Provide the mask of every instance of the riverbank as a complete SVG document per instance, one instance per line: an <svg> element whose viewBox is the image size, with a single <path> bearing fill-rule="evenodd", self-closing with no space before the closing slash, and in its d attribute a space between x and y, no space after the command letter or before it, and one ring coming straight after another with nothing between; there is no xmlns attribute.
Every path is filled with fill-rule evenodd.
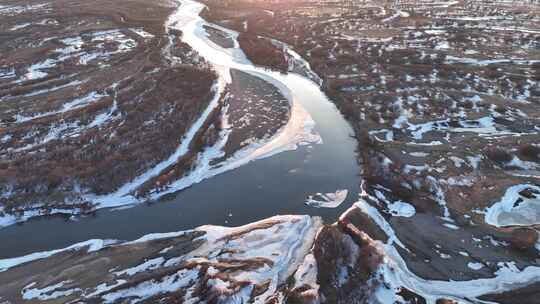
<svg viewBox="0 0 540 304"><path fill-rule="evenodd" d="M516 299L527 304L527 297L511 291L525 290L527 285L540 280L540 267L530 267L518 272L508 264L494 278L463 281L426 280L411 273L391 243L398 240L381 217L365 202L360 201L343 215L336 224L323 226L319 218L306 216L277 216L239 227L202 226L188 231L146 235L134 241L92 240L76 244L63 249L37 253L14 259L0 260L0 281L7 283L0 286L0 299L14 303L45 301L52 303L64 303L70 301L108 302L115 303L127 300L136 303L146 303L158 301L207 302L234 299L245 302L254 301L285 303L292 301L303 303L334 302L387 303L396 297L404 303L458 303L452 300L467 297L469 303L478 299L496 299L502 303L511 303Z"/></svg>
<svg viewBox="0 0 540 304"><path fill-rule="evenodd" d="M223 157L225 159L231 156L240 149L247 148L250 144L270 139L276 134L288 123L290 116L291 105L288 99L280 92L278 88L265 81L250 74L237 70L231 70L230 98L227 105L227 115L231 130L227 143L223 149L225 153Z"/></svg>
<svg viewBox="0 0 540 304"><path fill-rule="evenodd" d="M17 259L0 260L0 281L10 282L0 287L1 299L15 304L25 300L47 300L54 304L70 301L96 301L117 302L128 299L134 303L159 301L208 302L235 299L242 302L257 301L296 301L307 303L320 301L319 294L324 294L327 300L338 299L346 294L351 299L368 301L376 298L377 291L381 288L375 273L383 259L373 241L350 225L322 226L320 219L307 216L278 216L236 228L204 226L190 231L148 235L134 241L125 242L94 240L74 245L66 249L39 253ZM90 269L92 272L74 272L67 269ZM370 291L357 286L373 286ZM405 297L412 300L414 295L410 294Z"/></svg>

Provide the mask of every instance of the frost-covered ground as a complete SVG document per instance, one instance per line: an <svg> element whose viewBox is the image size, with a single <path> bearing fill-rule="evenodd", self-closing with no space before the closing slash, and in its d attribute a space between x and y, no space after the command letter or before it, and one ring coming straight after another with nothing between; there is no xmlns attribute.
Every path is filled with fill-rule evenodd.
<svg viewBox="0 0 540 304"><path fill-rule="evenodd" d="M538 48L540 19L537 7L526 3L437 1L377 3L363 2L351 11L329 3L297 6L294 1L272 7L256 0L253 7L210 0L205 17L221 25L211 25L197 16L203 5L185 0L167 22L168 39L160 52L170 64L212 64L220 74L209 104L194 120L180 144L173 145L171 152L133 175L137 177L118 184L121 190L87 197L103 206L117 206L141 201L141 187L150 198L157 198L263 157L321 140L299 92L308 89L318 101L325 99L314 82L294 74L285 75L251 65L236 41L239 32L248 31L264 36L287 54L289 68L316 81L352 124L359 142L358 157L363 169L360 200L332 225L322 225L319 219L306 216L278 216L237 228L205 226L189 231L147 236L132 242L93 240L56 250L0 261L0 282L0 300L18 302L24 299L65 301L131 302L294 303L535 303L540 293L539 239L538 234L540 153ZM238 70L271 84L281 103L286 96L290 109L288 121L274 133L243 140L242 149L224 152L235 129L266 122L246 114L233 118L232 105L216 104L231 97L226 85L235 85L230 70ZM81 98L45 111L16 117L11 123L17 125L65 113L97 100ZM306 198L306 205L334 209L348 197L348 189L330 193L317 193ZM115 82L96 94L108 95L112 102L102 114L105 120L116 120L117 95L122 85ZM29 80L45 79L57 61L42 61L22 69ZM79 123L57 125L43 134L45 140L54 134L78 127ZM10 81L22 74L10 67L1 67L0 81ZM188 149L202 131L206 144L194 154ZM156 34L144 34L129 25L138 45ZM268 104L254 100L260 92L251 92L244 102L263 107ZM8 26L18 32L33 26L20 22ZM15 189L6 188L1 199L9 199ZM3 218L9 225L19 219L13 214ZM11 133L0 137L2 143L13 141ZM53 89L62 90L67 83L57 83ZM223 35L231 45L211 35ZM209 117L218 118L219 124L208 123ZM39 207L28 212L41 215ZM68 49L82 44L64 44ZM155 125L157 117L144 124ZM59 207L47 212L64 212ZM92 272L72 271L89 268Z"/></svg>
<svg viewBox="0 0 540 304"><path fill-rule="evenodd" d="M203 226L190 231L147 235L137 240L128 242L93 240L50 252L36 253L28 256L0 261L0 281L4 282L0 288L0 298L9 303L17 303L23 300L54 300L58 302L79 301L95 301L107 303L116 303L127 300L132 303L172 300L189 303L230 301L234 303L244 303L249 300L263 302L284 297L284 286L299 268L303 269L302 277L316 274L316 268L309 253L321 224L320 219L307 216L278 216L244 226L234 228ZM87 270L79 272L62 271L72 267ZM34 274L29 276L23 275L28 272ZM37 269L48 269L40 273Z"/></svg>
<svg viewBox="0 0 540 304"><path fill-rule="evenodd" d="M358 2L350 9L335 3L295 3L273 7L274 16L265 18L260 10L271 8L261 1L248 8L207 0L210 9L206 16L214 22L240 30L247 26L251 32L287 44L305 59L321 79L322 87L354 127L359 143L359 160L363 167L363 188L370 197L365 203L394 235L386 236L363 222L358 227L377 240L393 239L403 246L380 248L400 265L399 285L420 286L417 292L430 302L445 296L459 301L474 302L486 293L499 294L482 297L497 302L520 303L530 301L526 296L510 300L519 291L537 293L538 219L538 192L540 156L539 111L540 94L538 54L540 21L538 5L529 3L434 1ZM321 193L318 198L309 197L307 203L321 206L334 200ZM445 283L450 281L460 281L454 286ZM513 291L496 287L506 285Z"/></svg>
<svg viewBox="0 0 540 304"><path fill-rule="evenodd" d="M21 303L25 300L51 300L57 302L72 301L118 303L126 301L133 303L163 301L180 301L184 303L243 303L251 301L258 303L289 303L294 300L303 303L455 303L481 303L500 294L538 283L540 279L540 266L519 267L515 261L502 261L492 265L483 263L474 252L458 252L471 261L466 266L472 271L479 271L489 266L493 276L453 281L424 278L413 272L402 256L412 249L405 244L382 214L367 202L378 199L365 194L333 225L323 225L318 218L306 216L277 216L236 228L204 226L187 231L146 235L134 241L92 240L72 245L64 249L35 253L22 257L0 260L0 281L7 282L0 287L1 299L10 303ZM515 293L516 302L527 298Z"/></svg>

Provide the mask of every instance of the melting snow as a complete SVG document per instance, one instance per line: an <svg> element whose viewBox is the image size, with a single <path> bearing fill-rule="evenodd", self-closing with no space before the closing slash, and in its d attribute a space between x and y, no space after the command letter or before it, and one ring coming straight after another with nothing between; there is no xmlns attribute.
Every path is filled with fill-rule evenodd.
<svg viewBox="0 0 540 304"><path fill-rule="evenodd" d="M76 289L60 290L64 285L71 282L65 281L61 282L56 284L42 288L32 288L30 287L35 286L35 282L28 285L22 291L22 298L25 300L31 300L35 299L43 301L55 299L61 297L65 297L70 295L76 292L80 291L80 289Z"/></svg>
<svg viewBox="0 0 540 304"><path fill-rule="evenodd" d="M109 240L94 239L83 242L78 243L62 249L40 252L30 254L25 256L13 258L4 259L0 260L0 272L5 271L9 269L18 265L41 259L47 258L55 254L62 252L73 250L79 250L88 247L87 252L92 252L97 251L107 246L115 243L117 241Z"/></svg>
<svg viewBox="0 0 540 304"><path fill-rule="evenodd" d="M193 1L183 1L180 9L175 12L166 23L167 27L175 27L183 30L183 40L191 46L205 58L214 64L220 76L219 89L214 99L206 110L188 132L176 152L167 159L120 188L114 193L99 197L94 196L86 198L98 203L102 207L115 207L135 203L139 201L131 194L142 184L158 174L165 168L175 163L179 157L187 152L191 140L209 114L218 104L225 82L230 82L229 68L237 68L263 79L276 86L292 102L289 122L272 137L250 145L234 154L231 158L217 165L211 165L211 161L223 155L222 147L226 144L230 132L226 117L223 118L224 125L220 140L212 147L208 147L199 156L196 169L187 176L170 184L167 189L151 193L149 198L156 199L166 194L178 191L213 176L239 167L251 161L271 156L284 151L295 150L298 146L313 143L322 143L321 137L313 131L315 124L310 115L298 101L298 97L287 86L294 86L302 87L311 86L322 96L318 86L305 78L294 74L287 75L288 85L283 84L283 76L279 73L256 68L246 59L244 54L236 48L232 49L224 49L210 42L203 27L204 21L197 15L205 6ZM226 30L233 38L237 37L237 33Z"/></svg>
<svg viewBox="0 0 540 304"><path fill-rule="evenodd" d="M159 258L152 259L134 267L123 270L122 271L118 271L114 273L116 276L120 276L125 274L129 276L131 276L137 273L146 271L154 269L158 267L162 264L164 263L165 259L162 257L157 257Z"/></svg>
<svg viewBox="0 0 540 304"><path fill-rule="evenodd" d="M154 35L149 33L145 31L141 28L132 28L131 30L143 38L148 39L153 38L154 36Z"/></svg>
<svg viewBox="0 0 540 304"><path fill-rule="evenodd" d="M84 107L88 105L93 102L97 101L104 97L108 96L107 94L95 92L91 92L86 95L74 99L62 105L62 108L58 110L38 114L33 116L29 116L17 115L16 118L16 122L19 123L28 121L48 116L53 115L61 114L66 112Z"/></svg>
<svg viewBox="0 0 540 304"><path fill-rule="evenodd" d="M393 293L385 292L387 303L393 303L400 296L396 294L403 287L413 291L424 297L428 303L434 303L439 298L444 297L457 300L462 299L471 299L485 294L494 293L499 293L528 285L534 282L540 281L540 267L530 266L520 270L516 267L514 263L498 263L499 268L495 273L493 278L489 278L464 281L447 281L429 280L419 277L409 270L405 262L393 244L400 244L399 240L389 224L376 209L362 199L355 205L361 210L371 217L388 236L388 241L385 245L381 241L376 241L381 250L386 254L385 261L381 266L378 272L383 278L388 289L393 290Z"/></svg>
<svg viewBox="0 0 540 304"><path fill-rule="evenodd" d="M414 207L410 204L406 203L402 201L396 201L386 205L388 208L390 213L395 216L406 217L411 217L415 215L416 211Z"/></svg>
<svg viewBox="0 0 540 304"><path fill-rule="evenodd" d="M155 295L169 292L173 292L187 286L199 276L198 269L192 269L188 270L184 269L176 273L166 277L160 281L146 281L126 290L122 290L104 295L102 298L105 303L111 303L118 302L119 299L126 298L135 298L129 302L132 303L136 303L149 298Z"/></svg>
<svg viewBox="0 0 540 304"><path fill-rule="evenodd" d="M470 262L467 264L468 268L469 268L473 270L479 270L483 268L485 266L481 263L474 262Z"/></svg>
<svg viewBox="0 0 540 304"><path fill-rule="evenodd" d="M508 188L500 201L495 203L486 209L485 222L491 225L498 227L517 225L527 225L525 226L540 224L540 194L540 187L527 184L520 184ZM529 189L535 192L534 197L528 198L520 195L520 192L527 189Z"/></svg>

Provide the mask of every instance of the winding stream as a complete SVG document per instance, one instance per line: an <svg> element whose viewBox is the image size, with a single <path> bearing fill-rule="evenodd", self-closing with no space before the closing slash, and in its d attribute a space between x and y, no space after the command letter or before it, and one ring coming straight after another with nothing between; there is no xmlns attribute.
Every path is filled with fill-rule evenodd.
<svg viewBox="0 0 540 304"><path fill-rule="evenodd" d="M253 66L238 48L224 49L211 42L206 36L203 26L208 23L198 16L204 5L190 0L186 0L170 18L170 25L184 32L183 40L216 67L221 77L227 79L231 68L237 69L261 78L279 87L291 99L293 115L287 126L267 144L255 150L241 160L233 160L225 168L198 180L187 188L179 192L169 194L153 204L140 204L129 208L107 209L98 211L95 216L81 217L74 220L66 220L62 217L37 218L21 224L0 229L0 258L19 256L33 252L65 247L74 243L94 238L130 240L149 233L185 230L206 224L238 226L278 214L304 214L317 215L329 222L334 221L358 199L359 171L356 159L356 142L352 137L353 131L335 107L320 90L319 86L307 78L291 73L286 75ZM320 192L334 192L339 189L347 189L349 193L344 203L334 209L312 208L304 204L309 195ZM314 131L323 139L321 144L298 145L294 151L287 140L303 127L306 120L315 122Z"/></svg>

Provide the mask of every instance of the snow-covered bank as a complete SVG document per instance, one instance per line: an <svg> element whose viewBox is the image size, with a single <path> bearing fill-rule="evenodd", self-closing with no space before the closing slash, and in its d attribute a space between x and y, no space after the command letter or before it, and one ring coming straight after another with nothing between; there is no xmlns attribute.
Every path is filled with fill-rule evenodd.
<svg viewBox="0 0 540 304"><path fill-rule="evenodd" d="M129 299L130 303L135 303L154 297L165 297L168 293L175 294L184 291L182 298L184 303L206 302L212 295L242 301L266 302L280 293L279 288L292 276L297 269L313 262L313 256L309 257L310 250L322 223L320 219L307 216L276 216L240 227L203 226L190 231L148 235L134 241L124 243L106 240L90 240L61 249L0 261L0 281L10 280L10 286L0 286L1 299L15 302L24 299L58 300L63 302L96 300L107 303L117 302ZM32 270L38 263L54 262L59 269L75 263L81 270L91 266L93 270L81 278L69 270L55 275L58 282L49 282L47 271L41 272L30 278L7 279L20 269ZM195 292L196 288L207 290L203 294ZM148 245L153 249L151 255L145 249ZM256 288L260 291L255 294L250 292ZM125 253L119 255L114 252Z"/></svg>
<svg viewBox="0 0 540 304"><path fill-rule="evenodd" d="M88 195L86 198L98 204L98 208L103 208L116 207L137 202L139 200L133 196L135 190L147 181L161 173L164 169L173 164L181 157L189 151L189 147L195 136L207 119L212 111L218 107L221 96L225 88L225 84L222 78L220 78L213 88L214 96L208 106L183 137L180 144L174 153L166 159L125 185L120 188L115 192L104 196L100 196Z"/></svg>
<svg viewBox="0 0 540 304"><path fill-rule="evenodd" d="M47 258L59 253L70 251L78 251L86 248L86 253L97 251L109 245L116 243L118 241L110 240L106 240L94 239L74 244L66 248L54 250L34 253L20 257L5 259L0 260L0 272L6 271L13 267L23 264L38 260Z"/></svg>
<svg viewBox="0 0 540 304"><path fill-rule="evenodd" d="M383 280L386 284L379 288L377 298L384 303L391 303L400 299L399 293L402 288L406 288L425 298L428 304L435 304L438 298L446 298L455 300L459 303L488 303L477 299L481 296L509 291L529 285L535 282L540 282L540 267L530 266L520 269L516 267L515 262L501 262L496 265L496 269L493 273L495 277L471 280L457 281L428 280L417 275L411 271L396 246L405 248L393 228L376 208L372 207L364 198L374 201L378 199L364 193L362 198L342 216L342 220L352 210L358 208L372 219L377 225L388 237L388 242L375 241L380 252L384 253L385 258L378 271Z"/></svg>
<svg viewBox="0 0 540 304"><path fill-rule="evenodd" d="M129 299L133 304L150 299L164 299L171 295L181 294L182 303L205 302L215 296L234 303L263 302L278 298L277 304L291 295L286 292L298 290L307 298L323 298L328 282L318 280L334 272L340 274L336 279L344 284L353 282L348 274L368 251L383 258L368 281L358 281L357 291L372 298L372 303L401 303L401 292L405 289L425 298L427 304L434 304L441 298L452 299L462 303L489 303L478 299L484 295L512 290L540 281L540 267L533 266L518 268L514 262L501 262L494 266L493 277L461 281L424 279L411 271L396 246L402 246L394 230L381 214L364 199L361 199L340 218L341 229L351 229L346 234L333 235L345 243L339 243L350 248L344 249L344 257L336 257L338 264L326 264L321 259L324 252L333 250L335 243L322 230L335 229L335 225L323 227L320 219L307 216L276 216L239 227L202 226L192 230L168 233L150 234L133 241L91 240L60 249L0 261L0 280L10 281L9 286L0 286L0 293L5 299L15 301L20 298L53 299L64 301L85 301L91 299L111 303ZM373 240L349 222L359 210L369 216L388 237L388 242ZM47 270L28 278L18 276L19 272L31 272L45 264L56 265L50 271L55 273L54 281L47 280L51 275ZM82 280L76 272L63 271L66 267L93 268ZM468 262L467 267L475 271L485 268L479 263ZM351 237L355 232L363 246ZM294 276L294 284L286 284ZM346 288L342 285L335 288Z"/></svg>
<svg viewBox="0 0 540 304"><path fill-rule="evenodd" d="M453 299L462 303L489 303L477 299L483 295L500 293L527 286L535 282L540 282L540 267L530 266L523 269L518 269L513 262L502 262L497 265L498 270L494 273L495 277L491 278L463 281L449 281L427 280L419 277L408 269L407 265L394 246L387 244L381 244L382 249L386 254L386 258L379 271L384 278L385 282L393 289L392 293L388 294L390 299L398 299L397 293L400 288L404 287L417 293L424 297L429 304L435 304L436 300L440 298L446 298Z"/></svg>

